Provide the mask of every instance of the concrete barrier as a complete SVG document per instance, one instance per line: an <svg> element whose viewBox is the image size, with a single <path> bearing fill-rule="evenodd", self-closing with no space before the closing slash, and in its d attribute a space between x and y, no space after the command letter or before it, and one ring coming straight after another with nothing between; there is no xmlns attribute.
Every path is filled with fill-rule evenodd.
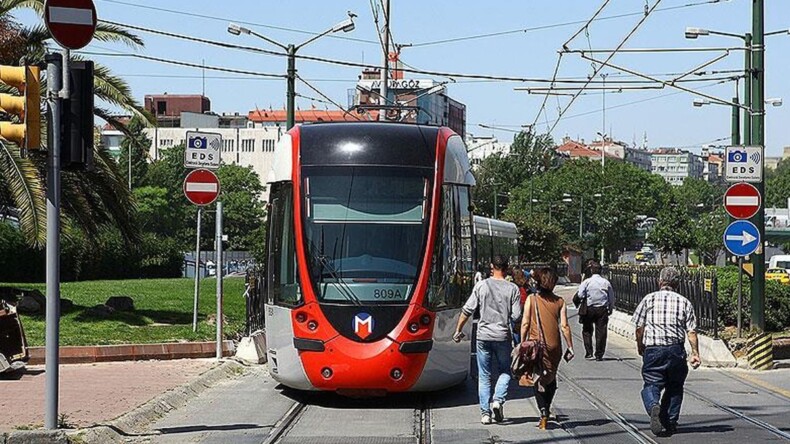
<svg viewBox="0 0 790 444"><path fill-rule="evenodd" d="M263 364L267 362L266 347L266 341L264 331L258 330L250 335L241 339L236 351L235 357L246 363L255 364Z"/></svg>
<svg viewBox="0 0 790 444"><path fill-rule="evenodd" d="M700 356L703 366L709 367L728 368L737 366L737 361L723 341L719 339L715 339L698 333ZM608 326L609 330L619 335L629 339L635 342L635 328L631 321L631 315L620 311L615 310L610 317ZM691 348L687 340L685 346L688 353L691 354Z"/></svg>

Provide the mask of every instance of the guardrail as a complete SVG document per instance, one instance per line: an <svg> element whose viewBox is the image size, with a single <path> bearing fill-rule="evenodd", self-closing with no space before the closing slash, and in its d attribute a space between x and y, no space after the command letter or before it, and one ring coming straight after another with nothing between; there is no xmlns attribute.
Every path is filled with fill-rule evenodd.
<svg viewBox="0 0 790 444"><path fill-rule="evenodd" d="M265 324L264 311L265 294L264 293L264 272L262 268L256 267L247 270L245 287L246 311L246 321L245 326L246 334L249 335L258 330L262 330Z"/></svg>
<svg viewBox="0 0 790 444"><path fill-rule="evenodd" d="M676 267L681 275L678 292L690 300L696 314L698 330L718 338L718 307L717 298L718 284L715 270L698 269L681 267ZM644 296L659 289L659 274L663 266L629 266L617 265L609 267L605 267L604 271L613 286L615 294L615 306L619 310L632 314Z"/></svg>

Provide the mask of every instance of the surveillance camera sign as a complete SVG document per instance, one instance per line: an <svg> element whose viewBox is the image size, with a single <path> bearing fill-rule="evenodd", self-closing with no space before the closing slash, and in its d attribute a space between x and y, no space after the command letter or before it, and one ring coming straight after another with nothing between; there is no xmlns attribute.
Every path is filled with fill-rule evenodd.
<svg viewBox="0 0 790 444"><path fill-rule="evenodd" d="M728 182L761 182L763 173L764 157L763 147L757 146L731 146L726 148L725 177Z"/></svg>
<svg viewBox="0 0 790 444"><path fill-rule="evenodd" d="M197 168L218 169L220 165L220 154L223 143L221 134L192 131L186 132L186 144L184 164L185 168Z"/></svg>

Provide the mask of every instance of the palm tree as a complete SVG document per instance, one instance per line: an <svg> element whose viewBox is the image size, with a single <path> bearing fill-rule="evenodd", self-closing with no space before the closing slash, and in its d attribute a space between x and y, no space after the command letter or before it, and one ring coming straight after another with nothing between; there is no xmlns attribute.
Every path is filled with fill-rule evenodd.
<svg viewBox="0 0 790 444"><path fill-rule="evenodd" d="M67 227L79 227L91 238L109 223L117 226L126 240L133 242L139 238L139 233L133 221L135 209L133 198L117 165L106 150L98 144L94 144L95 169L90 172L63 172L62 216ZM18 209L19 226L31 246L42 246L46 237L46 204L45 200L46 156L35 153L24 159L18 146L4 141L0 146L0 204ZM31 9L43 17L45 0L0 0L0 64L42 63L47 52L52 50L50 33L42 24L25 29L11 17L12 12L21 9ZM97 102L122 109L149 122L153 119L136 102L126 82L113 74L107 67L95 64L94 90ZM116 26L99 23L94 38L100 41L122 43L136 49L143 47L143 41L137 36ZM93 113L125 133L126 127L111 114L106 107L96 106ZM15 91L7 85L0 85L0 92Z"/></svg>

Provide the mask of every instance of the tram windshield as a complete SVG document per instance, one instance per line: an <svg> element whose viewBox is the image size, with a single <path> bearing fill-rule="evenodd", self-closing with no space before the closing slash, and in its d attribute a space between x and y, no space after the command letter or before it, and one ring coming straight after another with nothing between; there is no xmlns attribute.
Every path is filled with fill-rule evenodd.
<svg viewBox="0 0 790 444"><path fill-rule="evenodd" d="M304 168L305 232L308 256L311 261L310 273L320 301L325 302L355 304L386 303L403 303L411 297L423 255L429 215L428 203L431 170L377 167L333 167L329 168Z"/></svg>

